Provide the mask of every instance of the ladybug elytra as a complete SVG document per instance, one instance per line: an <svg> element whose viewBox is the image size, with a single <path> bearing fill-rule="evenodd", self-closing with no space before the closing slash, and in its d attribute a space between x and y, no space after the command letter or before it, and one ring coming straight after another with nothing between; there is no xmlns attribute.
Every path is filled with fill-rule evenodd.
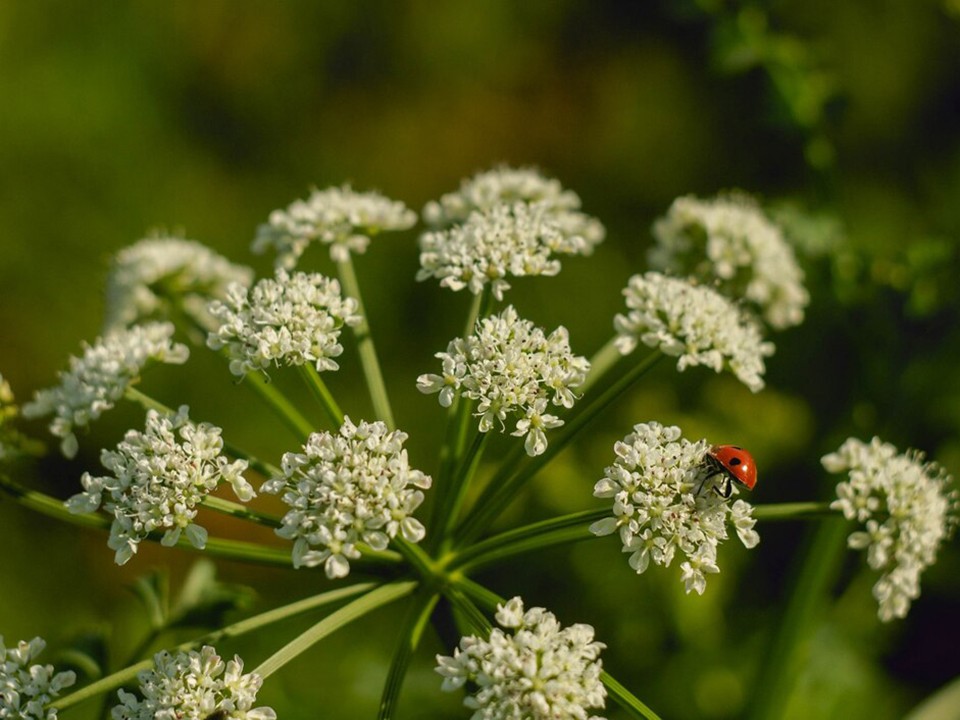
<svg viewBox="0 0 960 720"><path fill-rule="evenodd" d="M751 491L755 487L757 479L757 471L755 462L751 454L740 446L730 445L714 445L706 453L706 462L719 474L723 476L723 480L717 488L718 494L724 498L730 498L733 481Z"/></svg>

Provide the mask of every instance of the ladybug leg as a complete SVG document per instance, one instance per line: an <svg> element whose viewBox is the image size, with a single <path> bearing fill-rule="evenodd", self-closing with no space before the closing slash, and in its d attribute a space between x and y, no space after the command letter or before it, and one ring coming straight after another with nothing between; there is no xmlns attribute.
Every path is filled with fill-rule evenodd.
<svg viewBox="0 0 960 720"><path fill-rule="evenodd" d="M724 478L720 485L716 489L719 496L725 499L729 499L732 493L732 480L728 474L724 474Z"/></svg>

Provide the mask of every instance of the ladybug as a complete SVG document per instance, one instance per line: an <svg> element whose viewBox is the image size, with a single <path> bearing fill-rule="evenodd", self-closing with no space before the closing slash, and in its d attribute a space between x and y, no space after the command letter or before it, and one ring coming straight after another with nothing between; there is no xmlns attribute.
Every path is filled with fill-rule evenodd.
<svg viewBox="0 0 960 720"><path fill-rule="evenodd" d="M732 492L732 482L735 482L749 490L753 490L756 484L757 478L756 464L751 454L743 448L735 445L714 445L706 453L705 462L716 472L707 477L712 477L716 474L723 476L721 483L715 489L722 498L729 498Z"/></svg>

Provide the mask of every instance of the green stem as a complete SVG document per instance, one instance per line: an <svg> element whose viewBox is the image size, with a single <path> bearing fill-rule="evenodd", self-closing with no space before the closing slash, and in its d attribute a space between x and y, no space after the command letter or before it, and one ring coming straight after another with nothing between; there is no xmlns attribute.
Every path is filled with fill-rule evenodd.
<svg viewBox="0 0 960 720"><path fill-rule="evenodd" d="M488 315L492 309L493 305L493 299L492 290L490 285L485 285L481 293L474 295L466 320L462 337L466 338L474 333L476 324L478 320Z"/></svg>
<svg viewBox="0 0 960 720"><path fill-rule="evenodd" d="M610 515L610 508L574 513L520 527L486 539L456 553L446 565L450 570L457 569L464 572L510 557L544 548L591 539L597 537L589 529L590 524Z"/></svg>
<svg viewBox="0 0 960 720"><path fill-rule="evenodd" d="M139 390L132 385L127 387L124 393L125 398L140 405L146 410L154 410L160 414L172 416L176 414L176 411Z"/></svg>
<svg viewBox="0 0 960 720"><path fill-rule="evenodd" d="M777 521L815 518L834 517L840 515L840 511L831 509L829 502L797 502L793 503L786 503L763 505L754 505L752 515L755 519L765 521Z"/></svg>
<svg viewBox="0 0 960 720"><path fill-rule="evenodd" d="M314 430L313 424L301 414L283 394L259 372L251 372L244 376L242 382L257 393L295 435L300 441L304 441Z"/></svg>
<svg viewBox="0 0 960 720"><path fill-rule="evenodd" d="M399 549L400 553L419 573L425 579L436 577L435 565L434 562L426 552L417 545L408 541L401 536L398 536L393 539L393 543Z"/></svg>
<svg viewBox="0 0 960 720"><path fill-rule="evenodd" d="M69 512L62 501L45 494L22 487L5 476L0 475L0 489L8 493L24 506L50 517L69 524L106 531L110 530L112 522L109 518L101 514L76 514ZM289 552L280 549L242 541L217 538L208 538L206 546L202 552L227 559L287 567L291 566ZM193 551L199 551L182 535L178 542L177 547ZM147 536L149 540L158 542L164 533L156 532Z"/></svg>
<svg viewBox="0 0 960 720"><path fill-rule="evenodd" d="M775 624L776 634L768 648L757 679L752 685L755 689L747 717L756 720L782 718L795 682L801 674L798 668L804 651L813 635L813 626L828 601L828 592L839 571L845 548L849 525L842 517L823 520L809 541L786 608L780 620Z"/></svg>
<svg viewBox="0 0 960 720"><path fill-rule="evenodd" d="M641 701L606 671L601 671L600 679L607 689L610 697L633 717L649 720L660 720L658 715Z"/></svg>
<svg viewBox="0 0 960 720"><path fill-rule="evenodd" d="M515 463L512 456L502 463L500 471L491 479L478 501L474 505L475 510L464 523L459 535L461 542L470 542L480 535L492 520L501 514L524 484L566 447L584 427L610 405L622 396L625 391L654 365L663 355L658 351L653 351L602 393L559 429L543 454L530 459L525 463Z"/></svg>
<svg viewBox="0 0 960 720"><path fill-rule="evenodd" d="M215 496L209 495L202 500L202 505L218 512L241 519L248 520L263 526L273 528L279 528L282 524L278 518L262 513L251 508L246 505Z"/></svg>
<svg viewBox="0 0 960 720"><path fill-rule="evenodd" d="M334 429L338 429L343 425L344 415L320 374L313 365L306 364L299 367L301 375L327 416L332 421Z"/></svg>
<svg viewBox="0 0 960 720"><path fill-rule="evenodd" d="M339 609L299 635L292 641L283 647L252 671L265 678L272 674L325 637L351 622L380 607L412 593L418 583L414 581L399 581L378 587Z"/></svg>
<svg viewBox="0 0 960 720"><path fill-rule="evenodd" d="M616 341L618 336L614 336L603 346L598 350L590 360L590 368L584 381L576 390L582 395L586 395L592 386L600 379L624 357L616 347Z"/></svg>
<svg viewBox="0 0 960 720"><path fill-rule="evenodd" d="M445 522L440 512L447 507L447 497L455 469L460 466L472 418L473 401L457 393L447 412L444 442L440 452L440 465L436 485L431 526L435 527ZM467 316L462 337L466 338L473 334L478 318L489 313L492 308L493 298L491 288L487 285L481 293L474 295ZM439 541L443 539L442 535L435 538Z"/></svg>
<svg viewBox="0 0 960 720"><path fill-rule="evenodd" d="M357 300L360 322L352 328L357 342L359 355L376 417L385 422L389 429L395 429L395 423L366 314L352 260L348 254L347 259L337 262L338 272L345 295Z"/></svg>
<svg viewBox="0 0 960 720"><path fill-rule="evenodd" d="M458 470L454 475L452 479L451 487L446 496L448 505L442 510L441 519L443 528L442 533L445 539L449 537L451 529L455 526L462 505L473 477L480 462L485 447L491 434L478 432L467 453L462 460Z"/></svg>
<svg viewBox="0 0 960 720"><path fill-rule="evenodd" d="M388 720L393 717L404 679L412 657L418 646L439 596L436 592L421 588L401 628L400 639L392 661L384 689L378 714L379 720Z"/></svg>
<svg viewBox="0 0 960 720"><path fill-rule="evenodd" d="M337 589L308 598L256 615L176 646L175 651L188 651L206 645L213 645L222 639L237 637L277 622L371 590L376 587L376 583L362 583L357 585ZM148 659L114 673L59 699L50 705L51 708L64 709L80 703L99 694L115 689L134 679L141 670L152 668L154 664L153 659Z"/></svg>

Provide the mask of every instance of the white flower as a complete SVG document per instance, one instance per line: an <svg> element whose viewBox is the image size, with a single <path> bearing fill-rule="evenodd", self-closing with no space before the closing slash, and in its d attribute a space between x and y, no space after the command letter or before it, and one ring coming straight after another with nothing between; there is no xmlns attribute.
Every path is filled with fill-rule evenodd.
<svg viewBox="0 0 960 720"><path fill-rule="evenodd" d="M535 210L538 222L551 224L548 244L552 251L569 254L590 254L595 246L604 239L605 230L599 221L580 212L581 199L572 191L563 189L559 181L545 177L531 167L518 169L502 166L462 181L459 191L442 196L439 202L430 202L424 207L423 218L428 224L439 227L466 220L476 211L484 213L500 205L511 207L526 205Z"/></svg>
<svg viewBox="0 0 960 720"><path fill-rule="evenodd" d="M588 708L604 708L607 691L601 682L602 662L599 656L605 645L594 640L594 628L586 624L576 624L563 629L554 615L543 608L535 607L525 612L521 598L515 597L497 608L496 621L509 632L493 628L488 641L473 635L462 638L452 657L438 655L436 671L444 677L442 690L453 691L469 682L476 685L476 692L464 698L464 705L474 711L473 720L553 720L559 718L581 720L603 720L596 716L588 716Z"/></svg>
<svg viewBox="0 0 960 720"><path fill-rule="evenodd" d="M402 448L408 434L398 431L389 431L383 422L361 422L356 426L346 417L338 435L326 432L310 434L302 453L286 453L281 461L282 476L271 478L261 488L262 492L282 495L283 501L291 508L284 517L277 535L294 541L292 557L294 567L323 565L328 578L347 576L350 569L349 560L361 557L357 544L362 542L377 550L386 549L390 539L400 533L408 542L417 543L425 536L425 528L412 515L425 498L422 489L430 488L431 478L418 470L410 468L406 451Z"/></svg>
<svg viewBox="0 0 960 720"><path fill-rule="evenodd" d="M868 565L882 574L872 590L879 604L879 618L884 621L905 617L912 603L920 594L919 578L923 570L934 562L940 545L951 535L958 521L957 492L949 490L953 479L936 463L923 461L923 455L912 450L900 455L895 447L874 437L869 444L851 437L835 452L822 457L823 466L831 473L849 472L848 479L837 485L837 499L831 503L831 508L841 510L846 518L860 524L864 528L849 535L848 546L866 551Z"/></svg>
<svg viewBox="0 0 960 720"><path fill-rule="evenodd" d="M551 243L558 244L563 240L559 225L548 217L543 207L532 207L522 203L498 205L483 213L473 212L465 223L446 230L422 234L420 241L420 268L416 277L419 282L430 277L439 279L441 285L455 291L467 288L474 294L478 294L490 283L494 297L501 300L510 283L504 278L532 275L553 276L560 271L560 262L552 257Z"/></svg>
<svg viewBox="0 0 960 720"><path fill-rule="evenodd" d="M317 241L330 245L330 257L336 261L348 260L350 252L364 253L372 236L382 231L409 229L416 223L416 214L400 202L391 200L376 192L359 193L345 186L313 191L308 199L296 201L285 209L272 211L267 223L260 226L252 247L254 251L260 253L271 247L277 252L276 266L291 270L312 241Z"/></svg>
<svg viewBox="0 0 960 720"><path fill-rule="evenodd" d="M615 316L614 326L618 335L617 346L622 354L628 354L641 342L670 356L678 357L678 371L690 366L703 365L719 372L728 369L754 393L763 387L764 358L774 353L773 343L763 341L757 324L739 310L736 305L712 289L681 279L668 277L656 272L648 272L642 275L633 275L623 292L629 312Z"/></svg>
<svg viewBox="0 0 960 720"><path fill-rule="evenodd" d="M802 323L809 296L803 284L803 273L780 228L766 217L756 202L745 194L732 194L708 200L687 196L674 201L665 217L658 220L652 228L656 243L649 253L650 267L675 275L690 275L708 284L713 283L725 294L735 299L743 299L755 306L772 327L781 329Z"/></svg>
<svg viewBox="0 0 960 720"><path fill-rule="evenodd" d="M30 641L22 641L7 649L0 635L0 718L14 720L57 720L57 710L44 708L58 696L61 690L74 684L77 677L73 671L56 672L52 665L28 665L45 647L45 642L37 636Z"/></svg>
<svg viewBox="0 0 960 720"><path fill-rule="evenodd" d="M477 295L489 283L495 297L499 300L510 285L505 278L535 275L553 276L560 271L560 263L555 254L589 254L604 237L604 228L598 221L578 211L581 202L575 193L563 189L558 181L545 178L534 170L502 167L464 181L459 192L444 195L439 202L428 203L424 210L425 221L437 228L452 227L425 233L420 238L420 269L416 279L437 278L442 286L455 290L466 288Z"/></svg>
<svg viewBox="0 0 960 720"><path fill-rule="evenodd" d="M605 477L595 484L594 496L613 500L613 516L593 523L590 530L598 536L619 532L623 552L630 553L629 564L640 575L651 563L669 567L678 551L685 559L681 566L681 577L687 592L703 593L706 585L706 575L719 572L716 560L719 543L728 537L727 524L731 525L745 547L752 548L759 542L750 504L740 499L728 504L715 490L716 470L704 460L710 445L705 439L692 443L682 437L678 427L651 422L634 425L633 432L614 446L616 461L604 471Z"/></svg>
<svg viewBox="0 0 960 720"><path fill-rule="evenodd" d="M443 375L423 374L417 380L418 389L424 393L438 392L441 405L449 406L457 392L478 403L474 413L480 417L479 432L489 432L498 422L503 429L509 415L517 418L513 435L525 437L526 452L531 456L541 454L548 444L543 429L559 427L564 422L546 411L549 404L571 408L575 400L574 389L583 383L590 364L586 359L572 354L566 329L561 326L548 336L531 322L520 318L513 306L508 306L502 313L479 320L474 335L450 341L447 351L435 354L442 361Z"/></svg>
<svg viewBox="0 0 960 720"><path fill-rule="evenodd" d="M170 319L171 311L182 311L203 327L211 327L206 305L212 300L225 298L228 285L235 282L247 285L253 280L253 269L235 264L198 242L174 237L156 237L144 239L118 252L114 259L107 279L105 327L108 331L148 320Z"/></svg>
<svg viewBox="0 0 960 720"><path fill-rule="evenodd" d="M239 499L246 502L255 496L253 488L241 474L248 468L245 460L230 462L222 455L223 443L220 428L205 423L195 424L187 419L188 408L183 405L174 418L151 410L147 412L145 432L128 431L116 451L102 450L101 463L113 474L98 478L86 473L80 478L85 491L70 498L65 505L73 513L93 512L101 506L114 517L107 546L116 551L115 562L123 565L137 552L139 542L152 532L163 530L162 545L175 545L183 532L195 547L202 549L206 545L207 531L194 523L198 504L223 481L228 482Z"/></svg>
<svg viewBox="0 0 960 720"><path fill-rule="evenodd" d="M77 453L77 440L73 430L78 427L84 427L114 405L137 379L144 367L152 360L180 365L188 359L189 351L185 345L172 342L174 327L169 323L152 323L113 331L99 338L91 345L85 345L82 358L71 357L69 370L59 374L60 384L55 387L38 391L33 401L23 407L24 417L38 417L50 414L56 414L50 425L51 434L62 438L61 450L69 458Z"/></svg>
<svg viewBox="0 0 960 720"><path fill-rule="evenodd" d="M282 269L276 269L275 279L267 278L261 280L251 289L235 284L228 289L225 301L214 301L209 310L220 326L208 336L207 345L213 349L227 348L231 372L240 377L251 371L264 371L272 364L301 365L311 363L318 371L335 370L339 367L335 359L344 351L338 340L344 325L357 325L360 321L357 300L342 297L339 282L316 273L295 272L291 275Z"/></svg>
<svg viewBox="0 0 960 720"><path fill-rule="evenodd" d="M238 656L225 663L213 647L205 646L200 651L176 652L160 651L154 657L154 668L142 671L138 675L140 697L122 689L118 691L120 703L111 710L112 720L178 720L182 719L203 720L214 717L218 720L275 720L277 713L270 707L253 708L256 698L263 681L256 673L243 674L243 660Z"/></svg>

